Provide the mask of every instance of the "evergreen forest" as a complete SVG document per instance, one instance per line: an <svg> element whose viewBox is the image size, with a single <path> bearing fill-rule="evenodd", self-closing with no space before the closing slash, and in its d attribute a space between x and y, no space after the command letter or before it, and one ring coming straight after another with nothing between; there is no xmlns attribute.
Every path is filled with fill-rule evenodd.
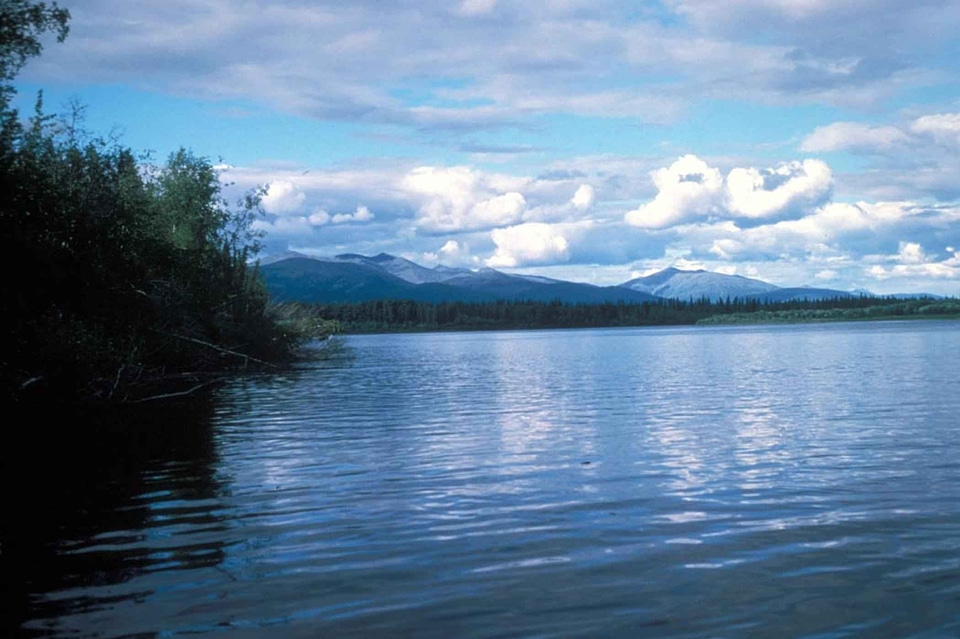
<svg viewBox="0 0 960 639"><path fill-rule="evenodd" d="M960 317L960 300L923 298L906 300L863 296L809 301L767 302L754 299L728 299L721 301L664 299L660 301L638 303L574 304L517 300L475 303L463 302L435 303L404 300L386 300L309 306L312 313L335 324L339 330L350 333L455 330L492 330L546 328L583 328L673 325L843 321L882 319L931 319Z"/></svg>

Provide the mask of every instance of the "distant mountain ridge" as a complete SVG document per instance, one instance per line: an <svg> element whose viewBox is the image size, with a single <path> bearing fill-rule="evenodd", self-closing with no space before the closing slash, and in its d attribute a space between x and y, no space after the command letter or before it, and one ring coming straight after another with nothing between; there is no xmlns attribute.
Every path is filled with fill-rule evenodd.
<svg viewBox="0 0 960 639"><path fill-rule="evenodd" d="M446 266L426 267L404 258L384 253L371 256L350 253L321 258L288 252L261 261L261 272L273 297L278 300L324 303L358 302L382 299L407 299L423 302L483 302L499 300L560 301L567 303L648 302L664 299L709 299L715 302L727 299L748 298L767 302L806 301L822 299L855 297L863 293L811 287L781 287L756 279L701 270L683 270L672 267L613 286L598 286L531 275L508 274L489 268L474 270ZM922 293L897 297L923 297Z"/></svg>
<svg viewBox="0 0 960 639"><path fill-rule="evenodd" d="M344 254L329 258L316 258L299 255L286 255L279 259L267 261L261 265L261 272L273 297L280 301L296 301L320 303L357 302L385 299L406 299L423 302L484 302L500 300L552 301L558 299L566 303L648 302L660 299L649 294L613 286L603 287L534 276L512 275L486 268L477 271L441 266L430 269L403 258L384 254L371 257L354 254Z"/></svg>

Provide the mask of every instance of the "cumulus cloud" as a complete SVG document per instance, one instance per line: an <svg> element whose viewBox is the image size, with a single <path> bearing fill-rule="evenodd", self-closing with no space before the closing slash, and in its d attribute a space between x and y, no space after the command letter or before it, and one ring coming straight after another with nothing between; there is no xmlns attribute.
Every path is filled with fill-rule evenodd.
<svg viewBox="0 0 960 639"><path fill-rule="evenodd" d="M900 241L898 254L886 257L886 261L896 263L888 267L876 264L865 270L866 274L873 278L881 281L893 278L940 279L960 279L960 252L955 252L947 258L939 261L927 256L920 243Z"/></svg>
<svg viewBox="0 0 960 639"><path fill-rule="evenodd" d="M565 227L561 225L554 225L542 223L525 223L519 225L492 230L491 237L496 246L496 252L486 260L486 265L494 268L513 267L525 265L562 262L569 259L569 243L565 235Z"/></svg>
<svg viewBox="0 0 960 639"><path fill-rule="evenodd" d="M278 217L273 220L255 220L251 226L253 230L266 232L270 238L292 238L308 236L312 231L314 227L306 216L285 216L283 217Z"/></svg>
<svg viewBox="0 0 960 639"><path fill-rule="evenodd" d="M580 280L617 272L626 280L630 270L679 264L747 274L758 264L762 277L785 286L820 281L837 288L863 286L882 291L885 281L893 293L900 289L957 294L956 280L945 276L956 247L960 246L960 207L911 201L829 202L830 167L811 159L765 168L735 168L724 172L696 156L684 156L656 171L652 160L606 156L553 165L536 177L496 173L469 166L413 168L402 161L368 164L362 169L310 169L286 165L258 170L241 167L227 168L225 178L241 185L272 184L277 201L292 200L288 208L270 205L273 211L297 209L282 215L273 212L256 225L267 232L271 251L295 247L326 255L346 252L403 254L423 263L524 269ZM679 203L668 226L656 228L628 225L618 202L645 197L648 204ZM374 215L377 225L359 224ZM688 184L701 190L683 195Z"/></svg>
<svg viewBox="0 0 960 639"><path fill-rule="evenodd" d="M808 210L826 201L830 194L832 186L831 170L827 164L818 160L806 160L782 165L776 168L762 171L751 168L735 168L727 175L726 186L728 201L728 209L732 214L749 218L764 218L775 217L798 210Z"/></svg>
<svg viewBox="0 0 960 639"><path fill-rule="evenodd" d="M707 165L704 161L693 155L685 155L676 160L670 167L659 169L650 174L658 192L653 201L627 213L625 219L628 224L644 228L656 229L670 226L691 217L702 217L716 212L721 201L723 182L720 171Z"/></svg>
<svg viewBox="0 0 960 639"><path fill-rule="evenodd" d="M359 205L354 213L346 214L336 214L332 216L331 220L333 224L340 224L360 222L368 222L373 220L375 216L366 206Z"/></svg>
<svg viewBox="0 0 960 639"><path fill-rule="evenodd" d="M590 184L581 184L569 202L577 209L583 211L587 210L593 205L595 198L595 190Z"/></svg>
<svg viewBox="0 0 960 639"><path fill-rule="evenodd" d="M526 181L500 175L488 175L466 167L419 167L410 172L403 180L403 187L411 197L418 201L419 207L415 222L418 227L428 232L454 232L483 229L509 225L520 221L527 206L524 196L515 189L521 187Z"/></svg>
<svg viewBox="0 0 960 639"><path fill-rule="evenodd" d="M927 257L919 243L911 242L900 242L899 251L896 259L903 264L920 264L927 262Z"/></svg>
<svg viewBox="0 0 960 639"><path fill-rule="evenodd" d="M312 226L322 226L330 222L331 218L330 214L324 210L318 208L314 213L310 215L308 219Z"/></svg>
<svg viewBox="0 0 960 639"><path fill-rule="evenodd" d="M573 185L567 182L556 183L551 180L533 180L524 188L528 199L528 206L521 217L523 222L568 222L592 217L595 213L594 206L596 199L596 192L593 186L589 184L580 184L573 195L568 199L564 199Z"/></svg>
<svg viewBox="0 0 960 639"><path fill-rule="evenodd" d="M270 182L261 202L263 209L268 213L279 215L285 215L298 212L302 209L306 196L293 182L282 180Z"/></svg>
<svg viewBox="0 0 960 639"><path fill-rule="evenodd" d="M466 242L454 240L447 240L442 247L435 251L424 252L420 257L422 263L431 265L442 264L446 266L473 266L480 263L480 258L472 254L469 246Z"/></svg>
<svg viewBox="0 0 960 639"><path fill-rule="evenodd" d="M706 162L693 155L687 155L678 159L669 167L654 171L651 176L658 192L652 201L625 214L625 222L642 228L659 229L697 219L710 218L740 218L759 219L798 216L825 202L831 196L832 176L829 166L818 160L786 163L772 169L733 168L724 180L718 169L710 167Z"/></svg>
<svg viewBox="0 0 960 639"><path fill-rule="evenodd" d="M461 260L465 256L469 256L469 250L466 245L460 243L455 240L448 240L439 250L440 255L448 261L456 262Z"/></svg>
<svg viewBox="0 0 960 639"><path fill-rule="evenodd" d="M843 288L866 286L874 291L878 281L889 280L899 282L885 290L889 293L909 290L954 295L958 293L955 283L956 264L927 253L916 239L906 242L895 239L905 233L941 245L948 244L945 239L958 237L950 211L933 209L912 203L832 203L799 220L790 220L742 230L731 222L690 229L681 235L693 245L697 254L704 253L739 263L756 260L763 261L767 272L772 264L794 283L807 281L811 278L823 279L832 272L839 276L830 280L835 288L840 281ZM873 254L881 247L892 247L896 252L886 256ZM857 278L873 279L873 284Z"/></svg>

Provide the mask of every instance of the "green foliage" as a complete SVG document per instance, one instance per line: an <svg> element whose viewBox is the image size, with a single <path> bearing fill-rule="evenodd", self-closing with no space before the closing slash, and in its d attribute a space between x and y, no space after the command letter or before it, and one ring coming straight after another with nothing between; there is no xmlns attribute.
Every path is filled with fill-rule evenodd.
<svg viewBox="0 0 960 639"><path fill-rule="evenodd" d="M25 124L10 106L11 80L29 58L41 52L41 34L52 30L60 41L67 35L69 13L56 5L18 0L0 0L0 190L0 221L9 241L3 256L5 278L0 278L0 295L5 302L7 346L0 361L0 392L13 401L43 390L42 397L129 398L160 382L256 363L262 365L288 359L303 341L326 335L333 327L317 321L308 311L270 307L265 287L251 261L260 248L258 233L253 230L262 192L250 192L232 207L222 197L219 176L209 161L181 149L161 166L151 166L120 145L90 136L79 129L83 109L75 106L67 118L58 120L44 112L41 93L33 117Z"/></svg>
<svg viewBox="0 0 960 639"><path fill-rule="evenodd" d="M607 327L849 320L907 316L939 317L960 315L960 300L950 299L940 301L927 299L901 301L875 297L857 297L812 301L764 302L754 299L729 299L713 302L707 299L693 300L665 300L641 303L571 304L517 300L480 303L451 302L439 304L406 300L385 300L356 303L316 305L316 314L333 321L345 332L369 332Z"/></svg>
<svg viewBox="0 0 960 639"><path fill-rule="evenodd" d="M699 320L699 324L795 323L804 322L852 321L880 319L941 318L953 318L960 317L960 299L933 300L924 298L898 301L880 298L861 298L856 306L845 306L838 305L832 308L777 308L765 309L750 313L740 313L718 314ZM873 303L866 306L862 305L863 300L868 300Z"/></svg>
<svg viewBox="0 0 960 639"><path fill-rule="evenodd" d="M233 208L222 198L219 177L210 162L181 149L160 166L146 166L128 149L100 140L84 140L43 114L40 102L29 125L15 128L2 140L0 186L6 195L0 202L0 221L12 242L5 258L7 269L0 288L9 318L8 348L0 367L6 393L15 397L28 388L55 390L58 394L103 397L130 393L136 383L177 375L207 372L263 360L288 359L301 341L324 333L289 321L295 314L272 309L256 268L248 264L260 247L252 222L259 213L258 193L248 194Z"/></svg>

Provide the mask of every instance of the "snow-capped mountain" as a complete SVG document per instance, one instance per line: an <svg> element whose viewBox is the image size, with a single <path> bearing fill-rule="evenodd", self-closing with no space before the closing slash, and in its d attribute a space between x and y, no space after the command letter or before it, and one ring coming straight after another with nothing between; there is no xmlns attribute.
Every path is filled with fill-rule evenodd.
<svg viewBox="0 0 960 639"><path fill-rule="evenodd" d="M650 275L631 280L620 285L631 290L643 292L661 297L680 299L700 299L706 296L713 301L729 298L743 298L778 290L777 286L758 280L735 275L728 275L702 270L682 270L671 267Z"/></svg>

